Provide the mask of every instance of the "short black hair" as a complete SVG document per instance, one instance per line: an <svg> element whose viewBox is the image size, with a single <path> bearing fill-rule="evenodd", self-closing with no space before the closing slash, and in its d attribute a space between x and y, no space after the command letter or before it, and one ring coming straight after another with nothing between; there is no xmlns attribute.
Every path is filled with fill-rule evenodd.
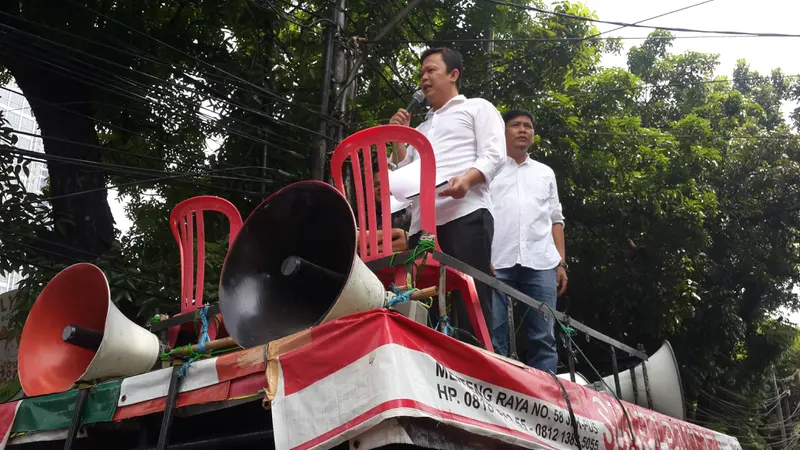
<svg viewBox="0 0 800 450"><path fill-rule="evenodd" d="M420 62L422 62L430 56L436 54L440 54L446 66L447 74L457 69L459 71L459 75L456 81L456 86L459 90L461 88L461 84L463 72L463 62L462 57L458 51L445 47L438 47L434 48L430 48L421 53Z"/></svg>
<svg viewBox="0 0 800 450"><path fill-rule="evenodd" d="M503 119L506 124L517 117L524 116L529 118L534 126L536 126L536 122L533 116L529 111L521 110L512 110L507 112L503 115Z"/></svg>

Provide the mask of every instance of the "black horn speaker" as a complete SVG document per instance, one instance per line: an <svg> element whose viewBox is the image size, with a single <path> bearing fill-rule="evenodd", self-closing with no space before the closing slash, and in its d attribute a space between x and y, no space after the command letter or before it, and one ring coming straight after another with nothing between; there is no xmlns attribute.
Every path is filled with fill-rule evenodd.
<svg viewBox="0 0 800 450"><path fill-rule="evenodd" d="M356 253L357 229L353 212L344 196L331 185L315 181L302 181L290 185L273 194L255 209L245 222L226 258L220 280L220 308L228 331L235 341L245 348L267 343L324 322L352 313L382 307L386 293L380 281L363 263Z"/></svg>

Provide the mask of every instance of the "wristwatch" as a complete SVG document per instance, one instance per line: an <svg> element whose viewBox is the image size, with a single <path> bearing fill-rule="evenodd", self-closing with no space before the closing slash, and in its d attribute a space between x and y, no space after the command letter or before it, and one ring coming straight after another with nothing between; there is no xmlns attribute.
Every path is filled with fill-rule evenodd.
<svg viewBox="0 0 800 450"><path fill-rule="evenodd" d="M559 266L565 268L563 269L568 270L568 263L566 261L562 261L559 265Z"/></svg>

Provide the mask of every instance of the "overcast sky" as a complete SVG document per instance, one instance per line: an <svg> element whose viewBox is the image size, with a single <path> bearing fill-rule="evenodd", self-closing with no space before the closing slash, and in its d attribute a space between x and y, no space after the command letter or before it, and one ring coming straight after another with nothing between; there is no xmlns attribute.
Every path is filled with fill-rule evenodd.
<svg viewBox="0 0 800 450"><path fill-rule="evenodd" d="M750 32L800 34L797 18L800 14L800 1L794 0L715 0L708 3L646 22L641 25L655 25L706 30L743 31ZM710 37L697 39L677 39L672 48L673 53L692 51L718 54L720 58L719 74L731 74L737 59L744 58L755 70L767 75L773 68L780 67L787 74L800 74L800 38L777 38L747 37L723 38ZM683 0L671 2L659 2L651 0L586 0L585 4L597 14L601 20L632 23L687 6L699 3L702 0ZM652 30L639 28L625 28L608 34L609 36L630 37L644 37ZM604 65L625 67L626 55L624 51L621 55L607 55L603 61ZM624 40L625 49L642 42L638 40ZM597 24L599 31L606 31L617 27L612 25ZM677 36L698 35L698 33L673 32Z"/></svg>

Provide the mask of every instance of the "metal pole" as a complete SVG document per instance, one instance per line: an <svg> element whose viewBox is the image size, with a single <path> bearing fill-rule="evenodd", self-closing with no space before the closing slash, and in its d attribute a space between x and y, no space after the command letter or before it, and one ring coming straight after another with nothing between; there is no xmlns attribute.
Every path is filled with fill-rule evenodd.
<svg viewBox="0 0 800 450"><path fill-rule="evenodd" d="M180 375L180 365L173 366L167 395L165 409L163 413L161 425L156 450L166 450L168 443L175 409L176 409L180 386L182 382L182 378Z"/></svg>
<svg viewBox="0 0 800 450"><path fill-rule="evenodd" d="M568 356L568 366L570 375L570 379L573 384L576 380L575 371L575 354L573 349L572 340L568 334L563 333L564 338L565 337Z"/></svg>
<svg viewBox="0 0 800 450"><path fill-rule="evenodd" d="M439 319L440 329L441 333L446 331L446 326L445 321L441 319L446 316L446 267L443 263L440 267L438 290L439 290L438 301Z"/></svg>
<svg viewBox="0 0 800 450"><path fill-rule="evenodd" d="M92 387L86 388L78 389L72 417L65 442L64 450L71 450L73 447L82 422L83 409L87 399L89 397Z"/></svg>
<svg viewBox="0 0 800 450"><path fill-rule="evenodd" d="M634 399L633 403L639 406L643 406L639 404L639 393L638 389L636 376L635 367L631 367L629 370L631 381Z"/></svg>
<svg viewBox="0 0 800 450"><path fill-rule="evenodd" d="M619 375L618 363L617 359L616 350L614 346L610 345L611 356L612 362L612 367L614 379L616 395L617 398L621 398L621 389Z"/></svg>
<svg viewBox="0 0 800 450"><path fill-rule="evenodd" d="M782 404L780 396L781 394L778 388L775 368L773 365L772 370L773 380L773 384L776 394L778 398L777 412L779 424L781 435L781 440L782 444L779 448L786 450L786 446L787 440L783 410Z"/></svg>
<svg viewBox="0 0 800 450"><path fill-rule="evenodd" d="M507 311L506 311L508 318L508 336L509 340L508 345L508 352L509 357L515 360L520 360L517 354L516 343L516 328L514 318L514 299L507 295L503 293L498 293L501 295L505 295L507 302Z"/></svg>
<svg viewBox="0 0 800 450"><path fill-rule="evenodd" d="M641 362L642 371L648 409L653 409L653 403L650 389L649 380L647 369L647 361ZM645 347L640 343L637 348L641 351L645 353Z"/></svg>
<svg viewBox="0 0 800 450"><path fill-rule="evenodd" d="M320 95L320 111L321 115L318 132L327 137L328 120L326 118L329 114L330 89L332 70L335 53L335 44L334 33L337 31L333 25L328 25L326 29L324 53L324 64L322 80L322 87ZM315 180L323 180L324 176L328 142L325 137L320 136L317 142L317 148L311 153L311 177ZM336 6L332 6L332 18L335 24L338 12Z"/></svg>

